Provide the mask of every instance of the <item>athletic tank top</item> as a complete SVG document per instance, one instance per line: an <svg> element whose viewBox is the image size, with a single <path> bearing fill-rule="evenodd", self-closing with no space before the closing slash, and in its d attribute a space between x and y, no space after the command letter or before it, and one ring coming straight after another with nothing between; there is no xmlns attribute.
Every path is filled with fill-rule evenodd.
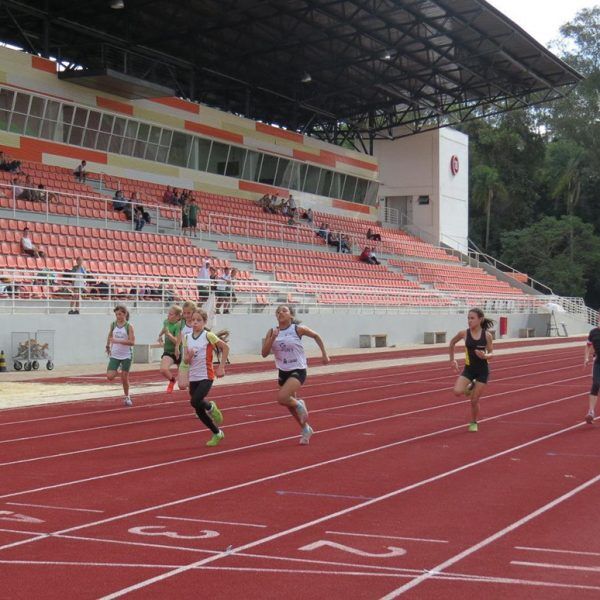
<svg viewBox="0 0 600 600"><path fill-rule="evenodd" d="M181 321L177 321L173 323L168 321L168 319L166 319L163 324L164 328L174 337L177 338L181 329ZM174 354L175 350L175 343L172 341L165 335L164 342L163 351L168 354Z"/></svg>
<svg viewBox="0 0 600 600"><path fill-rule="evenodd" d="M213 349L220 339L211 331L203 330L196 338L193 333L187 334L184 339L184 346L186 350L191 349L194 351L194 355L189 365L189 381L214 380L215 377L213 365Z"/></svg>
<svg viewBox="0 0 600 600"><path fill-rule="evenodd" d="M120 360L130 359L132 356L132 346L127 345L117 342L113 342L111 346L111 357ZM115 323L112 333L112 337L117 340L127 341L129 337L129 324L125 323L123 326L119 326Z"/></svg>
<svg viewBox="0 0 600 600"><path fill-rule="evenodd" d="M297 332L297 325L291 324L287 329L280 330L272 346L272 351L274 355L277 368L283 371L292 371L296 369L307 369L307 361L301 339Z"/></svg>
<svg viewBox="0 0 600 600"><path fill-rule="evenodd" d="M476 368L488 366L487 360L479 358L475 353L475 350L485 351L487 346L486 334L485 330L481 329L481 334L479 339L474 339L471 334L470 329L466 329L465 348L465 365Z"/></svg>

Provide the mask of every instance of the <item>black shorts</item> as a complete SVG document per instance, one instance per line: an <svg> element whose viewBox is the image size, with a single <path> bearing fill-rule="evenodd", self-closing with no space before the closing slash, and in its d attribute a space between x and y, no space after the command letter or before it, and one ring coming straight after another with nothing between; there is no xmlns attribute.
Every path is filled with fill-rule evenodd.
<svg viewBox="0 0 600 600"><path fill-rule="evenodd" d="M470 380L470 381L475 380L478 382L486 384L488 382L489 374L489 367L486 366L482 368L476 368L469 366L465 366L461 374L461 376L466 378Z"/></svg>
<svg viewBox="0 0 600 600"><path fill-rule="evenodd" d="M210 391L213 384L213 380L203 379L205 380L189 381L189 394L192 401L192 405L194 405L194 402L200 402L204 400Z"/></svg>
<svg viewBox="0 0 600 600"><path fill-rule="evenodd" d="M278 372L278 382L279 386L283 386L289 378L294 378L300 381L302 385L305 381L307 376L307 369L296 369L289 371L284 371L280 369Z"/></svg>
<svg viewBox="0 0 600 600"><path fill-rule="evenodd" d="M161 359L165 357L169 357L173 359L175 365L179 365L181 361L181 356L178 358L176 358L174 354L165 352L162 353Z"/></svg>

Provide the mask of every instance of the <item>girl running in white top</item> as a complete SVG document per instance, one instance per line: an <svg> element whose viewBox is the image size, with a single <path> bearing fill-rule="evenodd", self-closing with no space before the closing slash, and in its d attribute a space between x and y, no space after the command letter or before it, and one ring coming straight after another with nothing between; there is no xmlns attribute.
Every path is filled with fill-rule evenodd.
<svg viewBox="0 0 600 600"><path fill-rule="evenodd" d="M307 336L314 339L321 351L323 363L328 364L329 358L320 335L306 327L297 325L294 321L295 314L292 308L286 305L280 305L276 311L276 317L278 321L278 327L270 329L265 336L262 348L262 356L266 358L272 350L278 370L278 383L280 387L277 397L278 404L285 405L301 427L301 435L300 444L307 445L313 433L312 429L308 422L308 412L304 401L297 398L297 394L306 379L307 371L307 362L301 338Z"/></svg>
<svg viewBox="0 0 600 600"><path fill-rule="evenodd" d="M125 406L131 406L133 405L129 392L129 373L132 361L132 349L135 344L135 338L133 326L128 322L129 318L129 313L126 307L122 305L117 305L114 310L116 319L111 325L107 338L106 351L109 357L109 361L107 371L107 378L110 382L114 380L120 367L121 371L121 379L125 396L124 401Z"/></svg>
<svg viewBox="0 0 600 600"><path fill-rule="evenodd" d="M198 309L193 313L192 322L193 330L184 337L184 361L189 367L189 391L192 405L198 417L211 431L213 435L206 445L210 447L217 446L224 437L224 433L219 427L223 421L223 416L215 402L209 402L205 399L211 389L215 376L220 378L226 374L224 368L229 352L229 346L212 332L205 329L207 321L207 314L203 309ZM218 348L220 352L220 363L214 370L213 363L213 351Z"/></svg>
<svg viewBox="0 0 600 600"><path fill-rule="evenodd" d="M193 314L197 309L196 303L192 301L186 301L182 307L182 314L180 332L177 341L177 346L181 349L185 336L192 332L192 318ZM187 389L189 383L188 370L188 366L184 361L179 365L178 380L179 389Z"/></svg>

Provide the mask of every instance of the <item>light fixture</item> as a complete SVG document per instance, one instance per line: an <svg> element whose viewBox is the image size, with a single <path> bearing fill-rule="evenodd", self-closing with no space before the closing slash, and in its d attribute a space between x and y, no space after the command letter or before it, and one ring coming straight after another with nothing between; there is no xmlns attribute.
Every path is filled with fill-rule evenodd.
<svg viewBox="0 0 600 600"><path fill-rule="evenodd" d="M125 4L124 0L111 0L110 3L110 8L117 10L124 9L125 5Z"/></svg>
<svg viewBox="0 0 600 600"><path fill-rule="evenodd" d="M305 72L302 77L301 80L302 83L309 83L313 80L310 74L311 73Z"/></svg>
<svg viewBox="0 0 600 600"><path fill-rule="evenodd" d="M386 50L381 55L381 60L385 60L386 61L391 60L392 56L391 52Z"/></svg>

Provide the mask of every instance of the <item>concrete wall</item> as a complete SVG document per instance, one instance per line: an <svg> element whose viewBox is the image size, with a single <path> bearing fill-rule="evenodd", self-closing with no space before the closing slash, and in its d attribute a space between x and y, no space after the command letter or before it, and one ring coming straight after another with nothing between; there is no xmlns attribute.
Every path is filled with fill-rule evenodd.
<svg viewBox="0 0 600 600"><path fill-rule="evenodd" d="M431 315L401 314L362 315L337 312L339 313L299 314L302 322L320 333L329 348L357 348L360 334L387 333L389 346L422 343L424 331L448 331L448 339L460 329L466 327L466 315ZM108 329L112 320L108 311L106 315L0 315L0 349L4 350L11 369L11 331L55 330L55 361L56 365L101 363L105 361L104 347ZM255 353L258 360L262 338L268 329L276 324L273 313L264 314L220 315L214 327L231 329L232 355ZM131 322L134 326L138 343L154 343L162 324L163 316L158 313L132 314ZM508 316L508 337L518 337L520 328L535 328L536 337L546 335L548 315L515 314ZM589 331L589 326L565 317L558 319L567 322L568 334L583 333ZM305 347L310 348L314 343L307 339ZM498 319L498 315L490 314L491 318Z"/></svg>

